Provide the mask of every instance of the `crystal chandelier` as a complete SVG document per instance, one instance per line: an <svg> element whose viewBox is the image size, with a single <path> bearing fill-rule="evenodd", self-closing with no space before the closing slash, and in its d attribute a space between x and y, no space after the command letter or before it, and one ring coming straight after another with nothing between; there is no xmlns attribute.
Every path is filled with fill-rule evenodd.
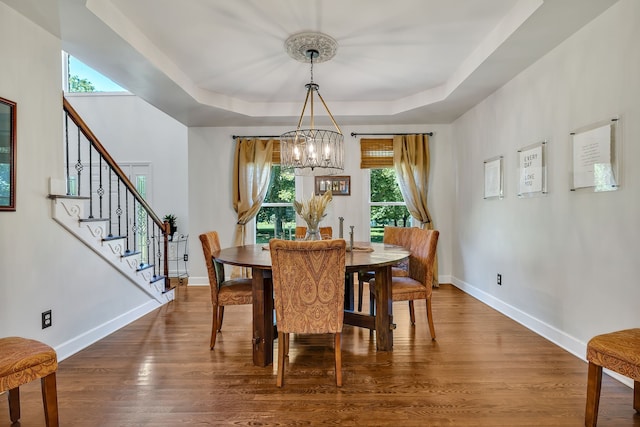
<svg viewBox="0 0 640 427"><path fill-rule="evenodd" d="M319 92L319 86L313 81L313 68L314 62L323 62L334 57L337 44L332 38L323 34L315 33L303 33L292 36L284 43L289 54L295 59L310 63L311 76L310 83L305 85L307 90L305 100L296 130L286 132L280 136L281 166L285 168L293 168L296 175L330 175L339 173L344 170L344 146L343 135L333 116ZM314 94L319 98L336 130L316 129L314 115ZM307 104L310 108L310 119L308 128L303 128L303 122Z"/></svg>

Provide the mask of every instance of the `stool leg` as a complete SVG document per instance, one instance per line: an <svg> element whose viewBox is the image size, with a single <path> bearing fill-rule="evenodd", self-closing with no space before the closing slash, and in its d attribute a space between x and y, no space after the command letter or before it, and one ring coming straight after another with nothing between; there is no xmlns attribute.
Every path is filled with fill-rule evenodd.
<svg viewBox="0 0 640 427"><path fill-rule="evenodd" d="M56 373L54 372L41 379L41 385L43 402L45 415L46 425L48 427L59 427L58 413L57 396L56 377Z"/></svg>
<svg viewBox="0 0 640 427"><path fill-rule="evenodd" d="M640 381L634 381L634 408L636 412L640 413Z"/></svg>
<svg viewBox="0 0 640 427"><path fill-rule="evenodd" d="M20 418L21 415L20 410L20 394L19 387L9 390L8 398L9 402L9 406L10 418L13 423L17 422Z"/></svg>
<svg viewBox="0 0 640 427"><path fill-rule="evenodd" d="M602 366L599 366L589 361L588 372L588 377L587 394L585 414L585 427L595 427L597 424L598 411L602 378Z"/></svg>

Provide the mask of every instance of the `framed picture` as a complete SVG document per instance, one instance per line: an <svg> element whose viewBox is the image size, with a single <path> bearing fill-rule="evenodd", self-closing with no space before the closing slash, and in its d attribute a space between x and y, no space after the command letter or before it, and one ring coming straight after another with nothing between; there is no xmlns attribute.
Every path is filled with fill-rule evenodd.
<svg viewBox="0 0 640 427"><path fill-rule="evenodd" d="M617 190L620 184L619 179L619 151L620 143L617 129L619 125L619 118L614 118L609 121L597 123L571 132L572 154L571 181L570 186L571 191L584 189L597 192Z"/></svg>
<svg viewBox="0 0 640 427"><path fill-rule="evenodd" d="M350 176L316 176L315 179L315 195L323 195L326 191L331 190L333 196L350 195Z"/></svg>
<svg viewBox="0 0 640 427"><path fill-rule="evenodd" d="M0 97L0 211L16 211L15 197L16 193L16 103Z"/></svg>
<svg viewBox="0 0 640 427"><path fill-rule="evenodd" d="M518 185L518 197L530 197L538 195L542 195L547 193L546 165L546 141L533 144L518 150L518 172L519 176Z"/></svg>
<svg viewBox="0 0 640 427"><path fill-rule="evenodd" d="M504 194L503 185L503 156L499 156L484 161L484 199L502 199Z"/></svg>

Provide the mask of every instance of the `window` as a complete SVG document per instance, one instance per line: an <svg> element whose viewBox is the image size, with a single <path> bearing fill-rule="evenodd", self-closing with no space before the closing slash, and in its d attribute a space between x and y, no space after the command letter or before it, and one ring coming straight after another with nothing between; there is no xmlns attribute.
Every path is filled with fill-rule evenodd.
<svg viewBox="0 0 640 427"><path fill-rule="evenodd" d="M276 237L289 239L293 239L295 235L295 212L293 206L293 202L295 198L295 179L293 171L282 169L278 163L272 165L269 187L263 204L256 217L256 228L255 233L256 239L256 243L267 243L271 238Z"/></svg>
<svg viewBox="0 0 640 427"><path fill-rule="evenodd" d="M404 201L397 182L395 170L393 166L393 139L361 139L361 169L369 169L369 210L370 242L382 242L383 238L384 226L388 225L406 227L411 226L411 216Z"/></svg>
<svg viewBox="0 0 640 427"><path fill-rule="evenodd" d="M391 168L370 169L370 241L375 242L382 242L383 238L384 226L388 225L393 226L407 227L411 226L411 216L404 201L397 182L395 170Z"/></svg>
<svg viewBox="0 0 640 427"><path fill-rule="evenodd" d="M64 74L65 78L64 87L65 91L71 93L113 92L125 92L127 91L100 73L80 61L76 58L68 54L63 52L63 60L66 70Z"/></svg>

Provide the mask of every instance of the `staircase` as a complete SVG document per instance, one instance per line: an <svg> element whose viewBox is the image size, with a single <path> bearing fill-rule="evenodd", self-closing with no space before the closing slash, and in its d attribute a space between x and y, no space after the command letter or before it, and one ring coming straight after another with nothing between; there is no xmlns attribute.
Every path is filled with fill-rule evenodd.
<svg viewBox="0 0 640 427"><path fill-rule="evenodd" d="M134 284L162 304L174 300L174 289L169 287L167 255L168 225L157 216L67 100L63 98L65 131L66 180L56 192L56 184L51 184L52 218L108 262Z"/></svg>

